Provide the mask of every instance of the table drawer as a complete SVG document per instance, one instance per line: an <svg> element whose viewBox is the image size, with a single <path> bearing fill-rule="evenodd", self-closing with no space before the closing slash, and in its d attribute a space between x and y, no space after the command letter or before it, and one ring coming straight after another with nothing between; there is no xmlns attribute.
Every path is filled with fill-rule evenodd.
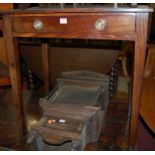
<svg viewBox="0 0 155 155"><path fill-rule="evenodd" d="M131 40L134 38L135 24L135 14L133 13L118 13L114 14L106 13L75 13L69 14L70 13L61 14L57 14L59 13L46 16L39 15L35 16L32 16L34 15L24 17L22 16L17 16L12 18L13 27L13 31L16 36L22 36L22 34L28 33L27 36L35 36L36 38L36 33L38 33L45 37L47 36L59 38L65 38L98 39L127 39Z"/></svg>

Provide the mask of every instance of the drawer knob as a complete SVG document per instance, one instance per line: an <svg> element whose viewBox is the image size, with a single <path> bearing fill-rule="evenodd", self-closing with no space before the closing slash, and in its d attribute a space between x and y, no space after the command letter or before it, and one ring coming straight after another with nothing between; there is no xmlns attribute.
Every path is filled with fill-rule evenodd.
<svg viewBox="0 0 155 155"><path fill-rule="evenodd" d="M34 28L38 30L42 29L43 25L42 21L40 20L35 20L33 24Z"/></svg>
<svg viewBox="0 0 155 155"><path fill-rule="evenodd" d="M95 22L95 26L97 30L103 30L104 29L106 24L105 20L101 19L99 19Z"/></svg>

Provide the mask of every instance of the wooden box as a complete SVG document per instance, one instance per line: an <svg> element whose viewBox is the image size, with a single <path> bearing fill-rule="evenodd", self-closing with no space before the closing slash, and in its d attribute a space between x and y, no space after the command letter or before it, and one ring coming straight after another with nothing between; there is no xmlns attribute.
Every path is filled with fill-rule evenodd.
<svg viewBox="0 0 155 155"><path fill-rule="evenodd" d="M33 126L28 140L31 142L34 138L37 145L38 150L84 150L86 144L97 141L99 137L102 128L102 124L109 100L108 101L109 95L108 90L109 82L109 77L104 75L93 72L85 71L80 71L78 72L72 72L62 73L61 77L57 80L57 84L55 88L49 95L44 98L40 99L40 104L42 108L43 112L42 117L38 123L34 126Z"/></svg>

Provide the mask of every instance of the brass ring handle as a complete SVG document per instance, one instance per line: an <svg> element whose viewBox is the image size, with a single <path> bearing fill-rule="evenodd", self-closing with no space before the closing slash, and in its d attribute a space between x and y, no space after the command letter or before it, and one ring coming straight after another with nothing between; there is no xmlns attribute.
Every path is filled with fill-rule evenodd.
<svg viewBox="0 0 155 155"><path fill-rule="evenodd" d="M35 20L33 24L33 27L37 30L38 30L42 29L43 25L42 21L40 20Z"/></svg>
<svg viewBox="0 0 155 155"><path fill-rule="evenodd" d="M106 21L102 19L98 19L95 23L95 28L98 30L103 30L105 28L106 22Z"/></svg>

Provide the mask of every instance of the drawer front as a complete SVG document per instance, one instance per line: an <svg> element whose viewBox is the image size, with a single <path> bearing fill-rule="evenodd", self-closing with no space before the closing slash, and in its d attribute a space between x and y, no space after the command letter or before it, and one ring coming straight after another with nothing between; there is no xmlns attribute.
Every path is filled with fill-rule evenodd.
<svg viewBox="0 0 155 155"><path fill-rule="evenodd" d="M12 20L13 27L13 31L16 36L24 36L26 32L28 34L25 36L35 36L36 38L36 33L38 33L40 37L41 36L45 37L47 36L59 38L67 38L100 39L127 39L131 40L134 38L135 24L135 14L133 13L127 13L129 14L123 13L117 14L99 13L86 13L60 14L56 13L58 14L45 16L41 15L34 16L34 15L24 17L22 16L13 17Z"/></svg>

